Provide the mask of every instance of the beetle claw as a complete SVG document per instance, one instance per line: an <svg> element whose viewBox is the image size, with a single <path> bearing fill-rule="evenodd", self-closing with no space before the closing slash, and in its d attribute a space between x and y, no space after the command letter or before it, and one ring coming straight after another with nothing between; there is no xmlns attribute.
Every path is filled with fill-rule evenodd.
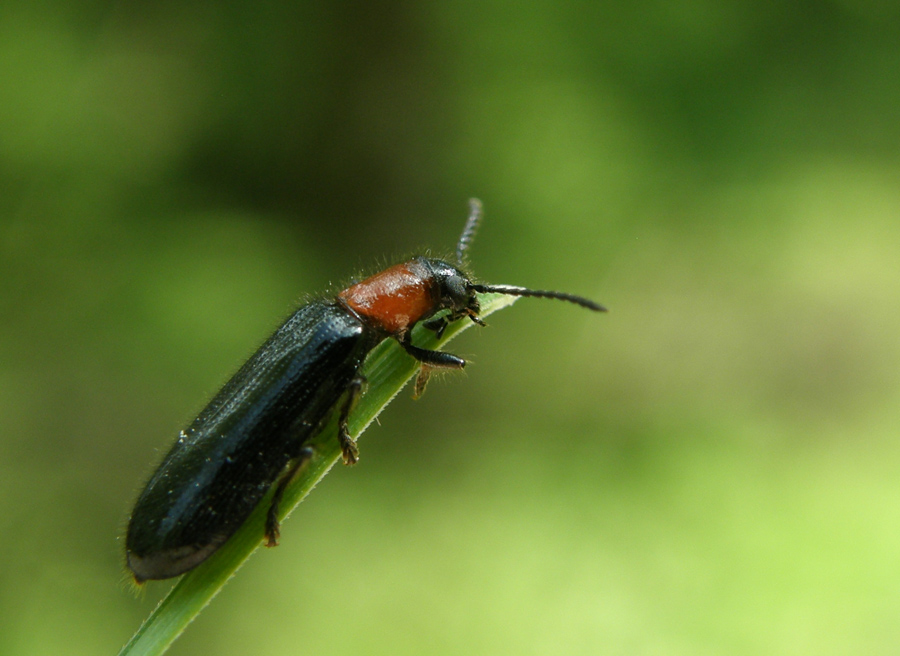
<svg viewBox="0 0 900 656"><path fill-rule="evenodd" d="M271 507L267 518L265 535L266 537L266 547L270 548L278 546L278 542L280 535L280 527L277 519L272 511Z"/></svg>
<svg viewBox="0 0 900 656"><path fill-rule="evenodd" d="M345 465L355 465L359 459L359 450L355 441L348 434L341 432L340 439L343 461Z"/></svg>

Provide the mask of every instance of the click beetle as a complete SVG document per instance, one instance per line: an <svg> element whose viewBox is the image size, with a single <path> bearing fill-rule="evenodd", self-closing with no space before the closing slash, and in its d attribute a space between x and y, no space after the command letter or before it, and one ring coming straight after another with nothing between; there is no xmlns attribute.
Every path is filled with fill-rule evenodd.
<svg viewBox="0 0 900 656"><path fill-rule="evenodd" d="M476 283L460 269L481 217L481 203L471 199L470 213L456 249L456 264L420 256L393 266L339 292L334 299L309 301L293 313L207 404L196 419L182 432L139 496L130 517L126 538L126 560L136 582L179 576L203 562L235 533L270 489L276 486L267 513L264 538L273 547L279 538L278 507L287 484L314 454L309 444L333 411L338 411L338 438L345 464L357 463L358 449L348 430L348 419L356 398L363 392L360 371L368 353L385 338L395 338L403 349L422 365L415 389L420 394L432 368L461 369L467 362L454 354L420 348L411 342L411 328L420 322L440 337L449 323L466 318L481 326L479 292L564 300L594 311L605 311L601 304L567 293Z"/></svg>

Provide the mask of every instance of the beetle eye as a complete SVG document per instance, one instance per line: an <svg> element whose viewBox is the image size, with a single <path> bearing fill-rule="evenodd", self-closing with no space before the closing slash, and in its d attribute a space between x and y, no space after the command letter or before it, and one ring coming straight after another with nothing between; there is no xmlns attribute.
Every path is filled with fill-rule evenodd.
<svg viewBox="0 0 900 656"><path fill-rule="evenodd" d="M444 282L444 301L449 308L456 309L467 307L470 297L470 293L461 277L453 275L446 278Z"/></svg>

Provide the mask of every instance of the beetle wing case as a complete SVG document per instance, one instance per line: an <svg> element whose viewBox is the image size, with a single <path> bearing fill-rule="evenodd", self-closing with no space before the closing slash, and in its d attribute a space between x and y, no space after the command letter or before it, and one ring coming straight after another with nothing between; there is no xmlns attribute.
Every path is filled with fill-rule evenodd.
<svg viewBox="0 0 900 656"><path fill-rule="evenodd" d="M353 315L337 304L317 301L302 306L275 332L220 391L174 444L138 499L130 519L126 541L128 563L138 581L174 577L199 564L229 538L247 518L290 461L298 457L304 445L330 413L350 385L371 346L372 336Z"/></svg>

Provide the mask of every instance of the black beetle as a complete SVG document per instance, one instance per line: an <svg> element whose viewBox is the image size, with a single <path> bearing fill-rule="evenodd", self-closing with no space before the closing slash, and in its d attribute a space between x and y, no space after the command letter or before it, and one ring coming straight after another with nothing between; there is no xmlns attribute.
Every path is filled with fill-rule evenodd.
<svg viewBox="0 0 900 656"><path fill-rule="evenodd" d="M474 283L466 273L445 261L419 257L389 268L341 291L334 300L317 300L301 306L233 376L178 438L141 493L130 517L126 539L127 562L137 582L175 577L199 565L235 533L272 486L276 486L267 515L265 534L268 546L275 546L279 535L278 508L285 487L313 454L309 442L335 409L339 412L339 438L345 464L355 464L359 450L347 429L348 416L364 382L358 374L369 352L381 341L392 336L422 366L415 390L421 393L431 368L463 368L466 361L446 352L422 349L411 343L410 331L420 320L440 337L449 322L467 318L480 325L478 292L561 299L595 311L605 311L601 305L582 297L559 292ZM467 223L456 248L457 264L461 266L481 216L481 203L473 198Z"/></svg>

